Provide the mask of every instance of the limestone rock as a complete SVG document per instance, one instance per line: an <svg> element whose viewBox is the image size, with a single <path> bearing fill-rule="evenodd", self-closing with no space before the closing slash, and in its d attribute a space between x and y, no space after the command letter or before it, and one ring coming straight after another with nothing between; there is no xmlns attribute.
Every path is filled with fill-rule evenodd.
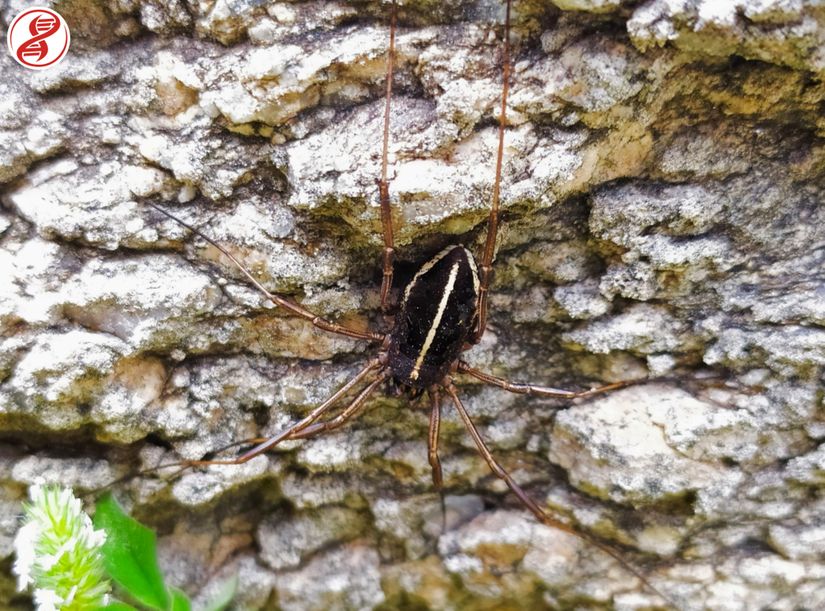
<svg viewBox="0 0 825 611"><path fill-rule="evenodd" d="M376 355L377 344L326 333L268 301L217 247L158 212L157 205L207 234L266 288L352 329L387 329L379 308L381 225L375 181L380 175L389 4L345 0L297 2L140 0L55 2L73 30L71 54L53 70L28 73L4 52L0 57L0 553L6 558L25 487L44 473L92 499L96 488L144 468L115 487L125 506L160 533L162 562L176 583L205 605L218 578L239 575L238 609L585 607L645 609L666 604L623 566L583 540L538 524L488 468L445 395L440 450L445 482L445 529L427 458L428 400L374 396L349 426L317 439L290 442L241 465L190 469L166 482L179 460L234 456L240 441L272 436L310 413ZM825 265L824 22L822 7L809 0L644 0L514 0L512 66L501 190L502 213L487 333L465 356L474 367L511 380L574 390L634 379L629 388L572 402L517 395L456 375L462 399L497 459L549 515L617 550L680 609L816 608L825 605L823 546L825 312L822 270ZM500 84L502 3L474 0L400 1L388 168L395 234L398 294L420 263L451 242L481 253L494 177ZM14 608L8 575L0 578L0 607ZM4 24L27 5L15 0L0 7Z"/></svg>

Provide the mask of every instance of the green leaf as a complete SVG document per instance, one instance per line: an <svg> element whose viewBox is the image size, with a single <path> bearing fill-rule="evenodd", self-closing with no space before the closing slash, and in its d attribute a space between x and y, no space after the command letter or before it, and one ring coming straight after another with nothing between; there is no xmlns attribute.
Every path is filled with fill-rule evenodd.
<svg viewBox="0 0 825 611"><path fill-rule="evenodd" d="M119 601L115 601L100 609L100 611L138 611L133 607L125 603Z"/></svg>
<svg viewBox="0 0 825 611"><path fill-rule="evenodd" d="M107 494L97 504L93 521L96 528L102 528L107 532L107 538L102 550L106 570L113 580L139 602L153 609L165 611L169 608L170 598L157 563L156 550L156 538L154 532L125 514L111 494Z"/></svg>
<svg viewBox="0 0 825 611"><path fill-rule="evenodd" d="M176 588L169 588L172 596L170 611L191 611L191 605L189 600L185 593Z"/></svg>
<svg viewBox="0 0 825 611"><path fill-rule="evenodd" d="M219 585L217 593L214 599L207 604L204 611L224 611L230 604L237 593L238 583L237 575L225 580Z"/></svg>

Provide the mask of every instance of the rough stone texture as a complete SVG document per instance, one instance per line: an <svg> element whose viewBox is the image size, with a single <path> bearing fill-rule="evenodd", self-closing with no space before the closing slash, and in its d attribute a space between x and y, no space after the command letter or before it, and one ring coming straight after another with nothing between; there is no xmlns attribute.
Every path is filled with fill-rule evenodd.
<svg viewBox="0 0 825 611"><path fill-rule="evenodd" d="M502 191L504 213L488 333L467 360L498 375L561 387L583 387L621 379L651 378L648 382L576 404L530 399L462 380L467 406L501 462L547 511L618 550L682 610L812 609L825 607L825 304L825 114L825 9L815 0L515 1L514 65ZM72 27L72 54L54 70L30 74L0 53L0 550L6 568L24 487L39 477L72 485L92 501L98 487L137 468L196 458L240 439L274 433L305 414L353 375L376 346L324 333L266 303L214 248L150 208L162 204L224 245L268 287L357 329L385 324L377 311L381 241L375 182L379 171L388 6L379 2L186 2L175 0L53 2ZM288 444L243 466L191 471L168 483L171 469L127 480L115 492L138 518L157 528L167 574L203 604L223 577L239 575L238 609L585 609L647 609L665 604L609 556L583 540L538 524L488 471L451 408L445 407L441 452L447 486L445 532L426 457L427 402L376 397L356 424L318 440ZM390 156L400 281L446 243L461 242L479 252L493 177L503 6L491 0L408 1L400 17ZM5 574L0 582L1 607L20 605ZM26 2L0 4L5 25Z"/></svg>

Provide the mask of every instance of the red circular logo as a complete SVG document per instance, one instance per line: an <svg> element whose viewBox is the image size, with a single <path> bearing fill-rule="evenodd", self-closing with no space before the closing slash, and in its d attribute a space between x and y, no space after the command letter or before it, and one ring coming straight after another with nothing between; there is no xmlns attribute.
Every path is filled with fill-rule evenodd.
<svg viewBox="0 0 825 611"><path fill-rule="evenodd" d="M58 63L67 53L70 42L70 34L69 29L63 17L53 10L42 7L36 7L25 10L14 19L8 31L7 40L9 50L12 56L22 65L28 68L37 70L48 68Z"/></svg>

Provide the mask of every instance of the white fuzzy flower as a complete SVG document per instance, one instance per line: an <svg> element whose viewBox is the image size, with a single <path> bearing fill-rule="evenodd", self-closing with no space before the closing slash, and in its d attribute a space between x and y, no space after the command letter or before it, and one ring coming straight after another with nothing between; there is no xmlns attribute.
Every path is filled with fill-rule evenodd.
<svg viewBox="0 0 825 611"><path fill-rule="evenodd" d="M30 503L26 504L24 522L17 534L14 543L16 558L13 569L18 578L18 589L34 586L34 601L38 611L70 611L99 608L104 605L110 585L104 574L102 557L100 550L106 538L105 531L95 530L89 517L83 510L80 500L75 497L70 489L36 484L29 489Z"/></svg>
<svg viewBox="0 0 825 611"><path fill-rule="evenodd" d="M18 590L24 590L29 584L33 583L32 571L35 561L35 544L39 540L40 534L39 524L32 521L23 525L18 532L15 538L14 544L16 552L16 558L13 567L13 571L18 577Z"/></svg>
<svg viewBox="0 0 825 611"><path fill-rule="evenodd" d="M36 589L33 598L38 610L39 611L57 611L62 608L64 601L55 591L45 588L40 589Z"/></svg>

